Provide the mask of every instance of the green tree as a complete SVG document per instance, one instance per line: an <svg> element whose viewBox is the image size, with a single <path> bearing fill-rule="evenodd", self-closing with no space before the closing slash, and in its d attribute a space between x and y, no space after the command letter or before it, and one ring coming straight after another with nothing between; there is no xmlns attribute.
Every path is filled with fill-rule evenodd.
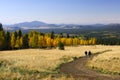
<svg viewBox="0 0 120 80"><path fill-rule="evenodd" d="M70 37L69 34L66 34L66 38L69 38Z"/></svg>
<svg viewBox="0 0 120 80"><path fill-rule="evenodd" d="M58 45L59 50L64 50L65 48L64 49L64 44L61 42L59 42Z"/></svg>
<svg viewBox="0 0 120 80"><path fill-rule="evenodd" d="M3 31L3 27L1 23L0 24L0 31Z"/></svg>
<svg viewBox="0 0 120 80"><path fill-rule="evenodd" d="M5 43L6 41L5 47L7 50L10 49L10 40L11 40L10 36L10 32L7 32L6 34Z"/></svg>
<svg viewBox="0 0 120 80"><path fill-rule="evenodd" d="M23 43L22 48L29 48L29 43L28 34L24 34L26 35L23 35L23 40L22 38L23 42L22 40Z"/></svg>
<svg viewBox="0 0 120 80"><path fill-rule="evenodd" d="M16 30L14 33L15 39L17 39L18 34Z"/></svg>
<svg viewBox="0 0 120 80"><path fill-rule="evenodd" d="M19 37L22 37L22 31L20 30L18 30L17 33Z"/></svg>
<svg viewBox="0 0 120 80"><path fill-rule="evenodd" d="M51 35L51 39L54 39L54 32L52 30Z"/></svg>

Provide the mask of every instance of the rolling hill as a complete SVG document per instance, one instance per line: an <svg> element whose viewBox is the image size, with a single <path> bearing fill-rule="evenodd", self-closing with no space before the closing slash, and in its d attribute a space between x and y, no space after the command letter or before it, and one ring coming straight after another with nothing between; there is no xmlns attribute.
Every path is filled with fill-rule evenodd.
<svg viewBox="0 0 120 80"><path fill-rule="evenodd" d="M34 21L30 22L25 22L9 25L3 25L4 29L7 30L16 30L20 29L24 30L35 29L75 29L90 30L96 30L97 28L97 30L101 29L106 30L114 30L112 29L116 30L120 30L120 24L106 24L108 25L100 24L86 25L71 24L49 24L44 22L38 21Z"/></svg>

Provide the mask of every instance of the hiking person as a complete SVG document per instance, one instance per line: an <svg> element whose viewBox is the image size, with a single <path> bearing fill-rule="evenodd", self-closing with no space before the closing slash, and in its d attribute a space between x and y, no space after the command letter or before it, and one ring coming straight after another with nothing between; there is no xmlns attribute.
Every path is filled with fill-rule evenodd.
<svg viewBox="0 0 120 80"><path fill-rule="evenodd" d="M85 51L85 56L87 56L87 51Z"/></svg>
<svg viewBox="0 0 120 80"><path fill-rule="evenodd" d="M88 52L89 57L92 55L91 51Z"/></svg>

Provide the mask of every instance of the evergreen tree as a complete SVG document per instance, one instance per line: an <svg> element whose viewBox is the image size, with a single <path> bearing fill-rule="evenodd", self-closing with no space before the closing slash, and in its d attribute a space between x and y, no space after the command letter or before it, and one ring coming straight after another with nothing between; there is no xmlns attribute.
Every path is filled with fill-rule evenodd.
<svg viewBox="0 0 120 80"><path fill-rule="evenodd" d="M5 47L7 50L10 49L10 38L11 40L10 36L10 32L8 32L7 31L5 40L6 44Z"/></svg>
<svg viewBox="0 0 120 80"><path fill-rule="evenodd" d="M22 38L23 42L22 40L23 43L22 48L29 48L29 43L28 34L24 34L26 35L23 35L23 40Z"/></svg>
<svg viewBox="0 0 120 80"><path fill-rule="evenodd" d="M19 29L17 33L19 37L22 37L22 31L20 30Z"/></svg>
<svg viewBox="0 0 120 80"><path fill-rule="evenodd" d="M17 39L18 34L16 30L14 33L15 39Z"/></svg>
<svg viewBox="0 0 120 80"><path fill-rule="evenodd" d="M0 24L0 31L3 31L3 27L1 23Z"/></svg>
<svg viewBox="0 0 120 80"><path fill-rule="evenodd" d="M51 35L51 39L54 39L54 32L52 30Z"/></svg>
<svg viewBox="0 0 120 80"><path fill-rule="evenodd" d="M70 37L69 34L66 34L66 37L69 38Z"/></svg>

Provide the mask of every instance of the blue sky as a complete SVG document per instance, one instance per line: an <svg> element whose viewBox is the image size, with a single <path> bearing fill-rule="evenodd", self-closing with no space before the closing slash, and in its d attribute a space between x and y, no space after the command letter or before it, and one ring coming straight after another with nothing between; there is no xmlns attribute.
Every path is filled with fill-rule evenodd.
<svg viewBox="0 0 120 80"><path fill-rule="evenodd" d="M72 24L88 24L105 23L105 24L112 23L120 23L120 0L0 0L0 22L2 22L4 24L10 24L22 22L28 21L32 21L36 20L41 21L48 23L55 23L59 24L63 23Z"/></svg>

